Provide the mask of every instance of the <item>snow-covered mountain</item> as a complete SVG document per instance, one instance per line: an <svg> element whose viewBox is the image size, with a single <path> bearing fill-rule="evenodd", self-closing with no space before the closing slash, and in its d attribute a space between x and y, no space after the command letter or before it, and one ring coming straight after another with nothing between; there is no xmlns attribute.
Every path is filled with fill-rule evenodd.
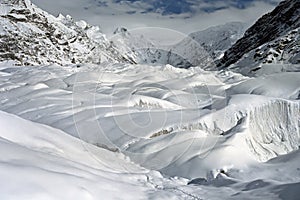
<svg viewBox="0 0 300 200"><path fill-rule="evenodd" d="M229 23L225 25L210 28L204 31L196 32L188 36L181 36L182 40L176 44L168 45L161 45L159 41L153 41L141 34L130 33L126 29L122 28L115 32L115 36L109 41L99 28L88 25L86 22L82 21L75 22L70 15L65 16L61 15L55 17L33 5L30 1L20 0L16 1L5 1L1 2L0 22L3 28L0 30L1 40L0 59L3 61L9 59L15 61L17 65L35 65L56 63L62 65L66 64L87 63L91 63L98 64L105 61L113 62L170 64L174 66L185 68L200 65L204 67L210 63L240 37L243 32L244 26L242 23ZM157 33L161 30L155 30Z"/></svg>
<svg viewBox="0 0 300 200"><path fill-rule="evenodd" d="M129 31L125 28L118 28L114 33L112 40L119 50L125 54L133 53L131 55L137 63L160 64L170 64L176 67L185 68L196 66L206 67L213 64L215 60L219 58L223 53L241 37L245 30L245 24L238 22L232 22L225 24L209 28L205 30L192 33L189 35L184 35L174 31L155 28L149 28L144 30L133 31ZM154 40L149 39L149 30L154 34L165 34L170 36L174 35L179 37L178 42L168 44L164 44L159 37ZM143 33L148 34L148 35L143 35Z"/></svg>
<svg viewBox="0 0 300 200"><path fill-rule="evenodd" d="M75 63L93 63L98 64L103 61L118 62L132 62L129 57L123 55L107 40L105 36L98 27L94 27L89 25L83 21L76 22L69 16L58 16L57 18L34 6L29 0L4 0L0 2L0 54L0 62L8 59L13 60L19 65L35 65L56 63L61 65Z"/></svg>
<svg viewBox="0 0 300 200"><path fill-rule="evenodd" d="M225 68L232 64L234 64L233 68L238 71L242 72L249 75L258 73L263 64L300 64L299 55L299 45L300 37L299 39L300 16L300 2L297 0L285 0L278 5L273 11L265 15L261 18L251 27L245 32L244 36L235 43L230 49L226 51L222 59L217 63L220 68Z"/></svg>
<svg viewBox="0 0 300 200"><path fill-rule="evenodd" d="M163 44L162 39L159 38L153 39L150 38L148 33L142 33L145 32L149 32L148 28L144 31L129 31L125 28L118 28L114 33L112 40L119 50L124 54L128 54L128 52L133 52L132 56L137 63L144 64L170 64L177 67L182 68L186 68L200 64L199 58L204 57L205 59L209 57L206 52L197 42L192 40L191 38L180 35L179 43L175 44ZM152 28L149 30L154 34L167 34L163 32L166 32L171 35L175 33L174 32L167 30ZM191 54L189 50L193 50L193 54ZM176 32L175 35L179 33Z"/></svg>
<svg viewBox="0 0 300 200"><path fill-rule="evenodd" d="M197 42L214 58L216 58L220 56L226 50L234 44L244 33L246 29L246 27L244 23L238 22L231 22L223 25L221 25L209 28L203 31L195 32L190 34L189 37L190 37Z"/></svg>

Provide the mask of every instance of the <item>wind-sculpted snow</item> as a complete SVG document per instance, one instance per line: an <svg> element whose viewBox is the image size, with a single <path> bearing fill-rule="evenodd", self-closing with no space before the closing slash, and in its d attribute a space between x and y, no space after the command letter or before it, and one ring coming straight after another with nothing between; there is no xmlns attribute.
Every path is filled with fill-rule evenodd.
<svg viewBox="0 0 300 200"><path fill-rule="evenodd" d="M250 94L261 95L271 97L277 97L285 99L295 100L299 100L300 90L300 84L299 73L286 72L282 73L277 73L266 76L256 78L252 78L245 81L232 87L227 89L227 95L236 94Z"/></svg>
<svg viewBox="0 0 300 200"><path fill-rule="evenodd" d="M1 156L0 161L1 192L0 199L97 199L101 198L108 199L142 199L157 198L162 199L177 198L184 198L181 193L164 190L155 188L161 188L185 184L185 180L179 180L175 181L164 179L159 173L142 168L129 161L125 156L120 153L115 153L90 145L68 135L62 131L28 121L13 115L0 111L0 126L1 130L0 141L0 151L6 153ZM164 186L166 182L170 182Z"/></svg>
<svg viewBox="0 0 300 200"><path fill-rule="evenodd" d="M82 21L76 22L69 16L53 17L31 4L29 0L2 0L0 6L0 60L0 94L0 149L3 154L0 159L0 199L197 199L274 199L295 200L299 199L300 171L299 167L300 155L300 75L298 63L299 32L298 27L298 7L289 5L290 0L281 3L276 10L291 16L275 16L278 21L267 25L263 22L271 21L275 11L265 16L255 25L270 30L277 24L284 26L290 22L295 22L286 30L281 26L276 29L278 34L262 38L267 33L256 34L256 28L250 28L242 39L222 57L225 64L235 62L230 71L205 71L206 68L214 69L214 61L241 35L242 27L238 22L216 27L188 36L168 29L154 28L130 31L123 28L116 31L116 35L107 40L97 27L93 27ZM249 45L249 49L233 54L239 46L255 39L256 43ZM149 39L158 35L162 38L156 43ZM134 31L143 33L135 35Z"/></svg>
<svg viewBox="0 0 300 200"><path fill-rule="evenodd" d="M247 197L249 191L262 198L275 198L281 195L298 194L295 188L300 181L296 163L299 156L292 160L291 155L297 155L300 142L299 131L299 73L284 73L267 76L263 78L250 78L231 72L208 72L199 68L179 69L169 65L159 66L119 64L103 65L87 65L53 66L17 67L7 62L1 64L0 89L1 110L15 114L29 120L52 126L89 143L82 143L96 150L107 152L107 155L118 155L138 165L150 170L159 171L165 175L188 178L191 184L184 187L188 180L164 178L154 174L148 175L149 179L155 179L163 184L156 187L162 188L149 193L157 197L173 194L179 197L197 199L228 197L236 193L236 199ZM292 175L281 176L278 170L289 164ZM54 140L40 144L40 148L50 149L58 145ZM113 170L119 169L108 161L102 161ZM256 184L267 190L262 194ZM96 158L100 155L93 152L90 154ZM31 139L23 142L30 145ZM290 158L287 163L281 159ZM130 169L127 177L132 177ZM199 191L198 184L204 189ZM123 163L125 170L128 164Z"/></svg>

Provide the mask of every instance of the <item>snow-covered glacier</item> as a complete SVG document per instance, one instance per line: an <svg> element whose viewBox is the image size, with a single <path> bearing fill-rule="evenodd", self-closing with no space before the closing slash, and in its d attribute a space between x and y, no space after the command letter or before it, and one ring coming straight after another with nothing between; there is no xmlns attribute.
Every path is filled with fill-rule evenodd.
<svg viewBox="0 0 300 200"><path fill-rule="evenodd" d="M74 163L80 162L98 184L102 183L102 176L115 177L119 180L123 180L118 191L129 190L126 185L139 185L136 189L141 199L157 198L194 199L218 199L223 195L238 199L245 197L248 191L262 198L275 198L280 194L287 195L291 194L296 195L299 181L299 171L296 163L297 157L284 161L292 155L298 155L300 138L299 133L300 106L298 95L300 87L297 73L271 75L264 78L250 78L231 72L207 72L200 68L180 69L168 65L160 66L120 64L95 65L69 66L25 66L21 68L7 62L1 64L0 88L1 92L1 110L17 115L23 118L63 130L51 133L52 129L38 127L24 128L23 123L32 123L13 117L9 117L23 122L7 122L5 112L2 122L7 124L3 126L2 138L35 151L41 151L56 170L58 163L47 157L70 155ZM112 193L104 187L92 186L83 178L81 183L69 175L70 179L63 179L66 183L75 181L83 188L79 190L71 183L67 189L76 191L80 195L90 195L94 197L102 197L101 191L106 191L109 198L123 198ZM108 168L110 172L104 171L104 175L93 175L98 163ZM277 85L285 78L292 80L282 90L278 91ZM20 154L19 159L35 167L40 167L40 162L32 162ZM71 142L69 153L64 145L68 140L77 141L75 146ZM105 178L104 183L108 185L114 184L115 178ZM51 191L45 189L42 196L53 198ZM8 186L15 189L20 186L21 182L13 182ZM282 166L291 170L281 177ZM271 83L267 88L259 87L263 81ZM55 188L51 182L42 187ZM8 156L7 162L12 164L14 159ZM63 168L66 172L73 164L69 164ZM260 185L268 188L262 194ZM9 197L10 193L8 188L3 194ZM129 192L126 199L134 198ZM51 174L45 176L56 181ZM39 179L35 179L35 184L41 184ZM74 153L75 149L85 154ZM255 176L255 171L259 171L259 175ZM69 139L59 139L64 136ZM116 164L114 159L120 159ZM13 138L7 137L16 134ZM17 133L12 132L17 128ZM47 164L42 165L48 168Z"/></svg>
<svg viewBox="0 0 300 200"><path fill-rule="evenodd" d="M244 29L241 23L232 23L195 33L164 50L144 36L136 36L122 28L114 38L108 39L99 29L82 21L76 22L69 16L54 17L31 4L29 0L5 0L0 3L0 101L0 149L2 153L0 160L0 199L230 199L270 199L299 200L300 176L300 72L297 64L299 32L297 28L283 33L278 37L263 44L257 44L247 52L231 67L216 71L217 67L205 65L220 58L224 61L223 53L234 43L249 42L248 32L239 40ZM283 11L293 9L288 2L280 4ZM232 60L240 44L228 53ZM281 59L276 53L279 46L282 50ZM195 61L192 67L186 65L186 61ZM178 56L169 56L168 51L174 51ZM186 67L180 69L178 63ZM266 20L273 18L267 15ZM274 28L269 23L268 28ZM254 35L254 39L261 39Z"/></svg>

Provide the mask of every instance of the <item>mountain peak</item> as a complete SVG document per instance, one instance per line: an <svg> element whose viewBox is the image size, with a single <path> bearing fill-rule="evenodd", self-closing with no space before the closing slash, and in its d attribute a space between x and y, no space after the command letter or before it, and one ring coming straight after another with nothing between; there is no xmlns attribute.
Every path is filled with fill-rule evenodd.
<svg viewBox="0 0 300 200"><path fill-rule="evenodd" d="M64 17L61 15L57 18L51 15L35 6L28 0L5 0L0 2L0 7L5 8L0 10L0 61L13 60L18 65L45 65L55 63L61 65L83 63L91 63L98 64L103 61L122 62L130 62L126 55L122 55L100 30L100 28L88 25L84 21L76 22L69 16Z"/></svg>

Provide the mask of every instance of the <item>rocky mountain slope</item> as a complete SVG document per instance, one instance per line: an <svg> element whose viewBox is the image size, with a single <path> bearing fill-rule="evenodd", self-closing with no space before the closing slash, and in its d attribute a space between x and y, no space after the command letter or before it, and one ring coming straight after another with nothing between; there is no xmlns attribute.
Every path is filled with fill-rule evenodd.
<svg viewBox="0 0 300 200"><path fill-rule="evenodd" d="M281 64L290 63L295 64L299 64L299 37L300 17L300 2L297 0L287 0L282 2L271 12L262 17L251 27L247 30L243 37L236 42L231 48L226 51L224 55L216 64L221 68L225 68L233 64L238 63L235 68L244 67L245 64L255 66L255 67L247 71L253 71L260 64L275 64L279 61L282 61Z"/></svg>
<svg viewBox="0 0 300 200"><path fill-rule="evenodd" d="M54 63L61 65L75 63L93 63L97 64L103 61L120 62L133 62L130 57L121 54L101 32L99 28L91 26L84 21L76 22L69 16L58 16L57 18L40 9L35 6L28 0L4 0L0 2L0 61L13 60L18 65L42 65Z"/></svg>
<svg viewBox="0 0 300 200"><path fill-rule="evenodd" d="M250 51L250 52L245 54L237 63L230 67L231 70L240 72L244 74L250 75L258 75L274 73L281 72L285 72L300 71L300 29L298 28L289 32L283 36L276 39Z"/></svg>

